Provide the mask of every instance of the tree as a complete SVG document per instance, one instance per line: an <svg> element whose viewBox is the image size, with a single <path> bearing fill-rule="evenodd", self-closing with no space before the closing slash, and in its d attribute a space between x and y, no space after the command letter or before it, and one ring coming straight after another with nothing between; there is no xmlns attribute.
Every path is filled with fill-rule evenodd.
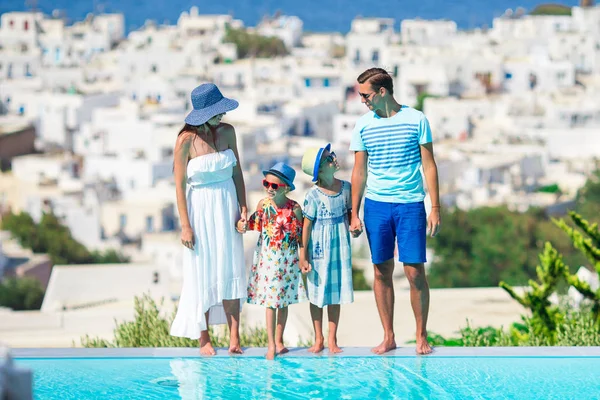
<svg viewBox="0 0 600 400"><path fill-rule="evenodd" d="M577 193L575 211L584 218L591 219L595 219L600 213L600 169L594 172L588 179L585 184Z"/></svg>
<svg viewBox="0 0 600 400"><path fill-rule="evenodd" d="M282 40L276 37L267 37L254 33L250 33L243 29L237 29L228 27L225 35L224 42L228 43L232 43L236 45L239 58L255 57L260 58L267 58L287 55L288 52Z"/></svg>
<svg viewBox="0 0 600 400"><path fill-rule="evenodd" d="M105 253L91 252L83 245L73 238L68 228L63 225L53 213L44 213L39 224L35 223L28 213L21 212L20 214L9 213L2 218L2 229L7 230L23 247L31 249L35 253L47 253L54 264L122 263L127 262L127 258L113 250L109 250Z"/></svg>
<svg viewBox="0 0 600 400"><path fill-rule="evenodd" d="M566 265L586 265L588 259L585 254L574 247L572 240L554 222L549 219L543 210L533 208L523 213L513 212L504 207L484 207L467 211L459 210L442 210L444 225L442 233L428 243L434 251L435 257L432 261L429 276L429 281L432 287L468 287L497 286L501 280L511 285L527 284L528 280L536 277L536 265L538 261L538 253L542 252L546 241L551 242L553 246L561 255ZM600 172L595 172L578 193L575 209L584 218L596 218L600 213ZM567 287L566 282L561 281L558 286L559 291Z"/></svg>
<svg viewBox="0 0 600 400"><path fill-rule="evenodd" d="M412 108L414 108L420 111L423 111L424 105L424 100L429 97L433 97L433 98L437 97L437 96L429 94L425 92L421 92L417 97L417 102L415 106Z"/></svg>
<svg viewBox="0 0 600 400"><path fill-rule="evenodd" d="M442 220L444 221L445 231L430 242L436 258L432 261L429 277L430 284L434 287L471 287L496 286L502 279L512 283L521 283L535 275L535 256L537 252L537 245L535 235L535 221L540 211L531 211L522 215L509 211L506 207L493 208L486 207L468 211L456 210L449 212L443 212Z"/></svg>
<svg viewBox="0 0 600 400"><path fill-rule="evenodd" d="M559 4L542 4L535 7L530 13L530 15L564 15L569 16L572 14L571 7Z"/></svg>

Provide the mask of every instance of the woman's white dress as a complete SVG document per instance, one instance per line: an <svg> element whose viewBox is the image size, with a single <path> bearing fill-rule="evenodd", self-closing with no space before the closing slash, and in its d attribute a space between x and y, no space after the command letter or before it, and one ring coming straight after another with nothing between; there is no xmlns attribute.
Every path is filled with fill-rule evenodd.
<svg viewBox="0 0 600 400"><path fill-rule="evenodd" d="M242 305L248 295L242 235L235 230L235 225L240 215L236 191L232 176L237 161L232 149L195 157L189 161L187 166L188 186L186 198L189 219L194 233L195 245L193 250L183 248L183 286L176 316L172 324L170 334L174 336L196 339L200 337L200 332L207 329L205 312L209 310L209 324L226 324L226 317L222 304L222 300L239 299Z"/></svg>

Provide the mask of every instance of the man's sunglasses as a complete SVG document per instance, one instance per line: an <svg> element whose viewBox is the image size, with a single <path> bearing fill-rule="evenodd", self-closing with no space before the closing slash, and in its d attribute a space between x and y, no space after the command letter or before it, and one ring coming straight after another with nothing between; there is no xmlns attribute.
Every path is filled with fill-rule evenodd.
<svg viewBox="0 0 600 400"><path fill-rule="evenodd" d="M273 190L277 190L281 187L284 187L288 185L284 184L282 184L271 182L265 179L263 179L262 183L265 188L269 188L270 186Z"/></svg>
<svg viewBox="0 0 600 400"><path fill-rule="evenodd" d="M372 92L367 94L368 93L362 93L358 92L359 95L366 100L370 100L368 99L372 96L370 95L376 94L376 92Z"/></svg>

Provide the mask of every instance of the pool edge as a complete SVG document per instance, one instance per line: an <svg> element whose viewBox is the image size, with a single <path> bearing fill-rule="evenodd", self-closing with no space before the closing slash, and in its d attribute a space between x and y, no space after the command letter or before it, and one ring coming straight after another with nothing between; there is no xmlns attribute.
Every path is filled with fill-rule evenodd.
<svg viewBox="0 0 600 400"><path fill-rule="evenodd" d="M197 348L12 348L11 355L15 358L167 358L201 358ZM600 357L600 346L596 347L436 347L434 353L425 357ZM290 352L279 357L404 357L423 357L416 355L414 347L403 347L382 355L372 354L369 347L345 347L343 353L337 354L329 354L327 350L317 355L308 352L306 348L290 348ZM217 349L217 357L264 357L267 348L246 348L243 355L229 355L226 349Z"/></svg>

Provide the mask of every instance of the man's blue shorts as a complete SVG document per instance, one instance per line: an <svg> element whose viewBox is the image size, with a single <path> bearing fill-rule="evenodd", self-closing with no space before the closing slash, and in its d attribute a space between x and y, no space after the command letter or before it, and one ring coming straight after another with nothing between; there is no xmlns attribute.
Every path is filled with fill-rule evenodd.
<svg viewBox="0 0 600 400"><path fill-rule="evenodd" d="M365 199L364 222L373 264L380 264L394 257L395 243L397 239L399 259L401 263L426 263L426 238L427 220L424 202L404 203L391 203L375 201L370 199Z"/></svg>

